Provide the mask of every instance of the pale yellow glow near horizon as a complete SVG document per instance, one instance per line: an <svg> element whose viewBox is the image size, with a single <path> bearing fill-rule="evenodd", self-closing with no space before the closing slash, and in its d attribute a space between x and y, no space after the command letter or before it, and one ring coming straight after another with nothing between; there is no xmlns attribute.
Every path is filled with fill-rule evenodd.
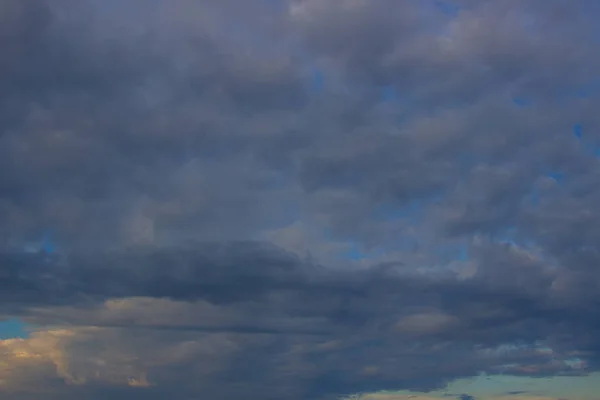
<svg viewBox="0 0 600 400"><path fill-rule="evenodd" d="M461 394L467 394L473 396L478 400L555 400L559 399L578 400L600 400L600 373L595 373L587 376L573 377L532 378L496 375L492 376L483 376L467 379L460 379L451 383L443 390L426 393L407 391L385 391L357 396L351 398L362 400L437 400L457 398Z"/></svg>

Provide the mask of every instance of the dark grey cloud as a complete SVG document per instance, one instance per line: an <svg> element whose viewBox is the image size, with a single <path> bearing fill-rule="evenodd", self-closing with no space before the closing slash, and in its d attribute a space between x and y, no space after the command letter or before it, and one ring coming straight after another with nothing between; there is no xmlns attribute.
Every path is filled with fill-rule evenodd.
<svg viewBox="0 0 600 400"><path fill-rule="evenodd" d="M3 258L2 302L5 308L20 307L20 315L33 324L92 328L91 338L82 338L72 346L90 346L98 340L133 355L143 339L150 346L161 346L162 340L178 343L223 335L236 345L227 365L208 375L219 384L209 392L218 396L224 386L234 385L230 395L240 395L245 390L268 398L284 391L294 398L315 397L373 391L379 388L425 390L440 388L453 379L482 373L509 372L517 375L544 376L585 373L567 363L578 352L593 366L600 355L590 335L598 329L599 322L592 311L598 301L597 290L580 297L581 285L558 292L554 286L561 273L508 245L481 244L474 250L483 268L467 279L445 272L418 273L386 266L336 270L314 265L274 247L255 243L233 243L226 245L201 244L170 249L133 249L104 254L72 255L60 261L45 260L39 255ZM198 390L190 381L189 372L198 360L183 360L159 370L147 360L141 360L136 367L149 371L148 379L161 385L175 385L191 394ZM159 302L153 309L134 307L127 313L116 303L102 312L102 303L115 298L163 298L183 305L162 313ZM81 354L94 354L94 347L71 347L72 363L82 363L80 375L94 368ZM200 301L215 309L186 312L184 304ZM550 354L539 343L552 344ZM179 371L170 377L169 368ZM522 373L517 366L529 366Z"/></svg>
<svg viewBox="0 0 600 400"><path fill-rule="evenodd" d="M22 364L21 379L36 379L58 397L155 396L241 398L322 398L383 389L428 390L482 372L534 376L577 375L597 371L600 361L598 302L599 184L597 94L597 5L590 1L455 1L457 13L438 8L439 2L375 1L136 1L4 0L0 12L0 314L19 317L41 328L31 340L5 344L16 352L43 354L44 365ZM31 251L43 240L50 241L53 254ZM19 399L39 395L21 383Z"/></svg>

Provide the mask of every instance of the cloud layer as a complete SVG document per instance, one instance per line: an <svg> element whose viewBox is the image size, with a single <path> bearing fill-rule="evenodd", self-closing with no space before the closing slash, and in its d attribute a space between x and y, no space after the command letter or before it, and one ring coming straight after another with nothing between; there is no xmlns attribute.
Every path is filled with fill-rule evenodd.
<svg viewBox="0 0 600 400"><path fill-rule="evenodd" d="M0 5L0 259L0 316L26 321L34 330L29 338L0 340L0 393L8 399L50 398L175 398L324 399L382 390L433 391L459 378L498 373L528 377L585 375L600 370L600 283L598 243L600 238L600 144L598 107L597 5L590 1L423 1L373 0L177 1L5 0Z"/></svg>

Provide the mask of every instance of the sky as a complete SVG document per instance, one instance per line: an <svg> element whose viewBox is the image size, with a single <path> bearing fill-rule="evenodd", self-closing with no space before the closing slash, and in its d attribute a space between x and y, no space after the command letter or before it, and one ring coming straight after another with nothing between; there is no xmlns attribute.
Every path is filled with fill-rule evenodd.
<svg viewBox="0 0 600 400"><path fill-rule="evenodd" d="M8 400L142 399L293 400L600 400L600 72L600 3L588 0L0 0L0 398Z"/></svg>

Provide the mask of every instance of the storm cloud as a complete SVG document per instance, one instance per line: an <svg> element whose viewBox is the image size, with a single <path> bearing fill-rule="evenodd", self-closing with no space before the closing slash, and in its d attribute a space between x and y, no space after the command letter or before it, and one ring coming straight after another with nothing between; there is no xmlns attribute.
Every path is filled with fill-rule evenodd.
<svg viewBox="0 0 600 400"><path fill-rule="evenodd" d="M598 4L587 0L553 1L256 0L196 1L1 0L0 9L0 318L23 321L31 331L29 337L0 340L0 394L8 399L130 398L327 399L386 390L439 391L457 379L496 374L524 377L586 376L600 371L600 251L600 136L598 132ZM524 394L506 387L502 393Z"/></svg>

